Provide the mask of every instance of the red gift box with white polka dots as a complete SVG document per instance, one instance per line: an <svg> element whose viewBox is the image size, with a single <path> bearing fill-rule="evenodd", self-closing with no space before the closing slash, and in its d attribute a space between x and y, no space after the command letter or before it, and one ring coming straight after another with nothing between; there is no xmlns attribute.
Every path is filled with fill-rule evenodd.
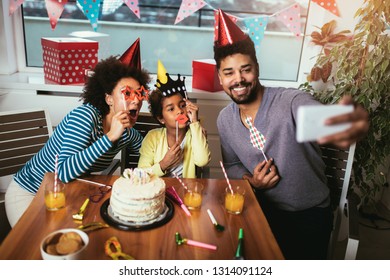
<svg viewBox="0 0 390 280"><path fill-rule="evenodd" d="M43 51L43 65L45 81L49 83L63 84L84 84L87 71L94 68L98 61L98 42L96 41L80 38L41 38L41 42Z"/></svg>

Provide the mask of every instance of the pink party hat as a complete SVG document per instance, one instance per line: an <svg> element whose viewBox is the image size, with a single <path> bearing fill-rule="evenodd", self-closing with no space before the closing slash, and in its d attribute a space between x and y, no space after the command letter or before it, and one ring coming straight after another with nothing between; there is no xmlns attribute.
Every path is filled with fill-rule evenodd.
<svg viewBox="0 0 390 280"><path fill-rule="evenodd" d="M219 16L218 21L217 40L214 44L219 47L230 45L236 42L244 40L249 36L243 32L231 19L228 15L226 15L223 11L219 9L218 12Z"/></svg>
<svg viewBox="0 0 390 280"><path fill-rule="evenodd" d="M122 63L126 64L130 67L134 67L138 69L141 69L141 65L140 46L140 38L138 38L122 55L119 59Z"/></svg>

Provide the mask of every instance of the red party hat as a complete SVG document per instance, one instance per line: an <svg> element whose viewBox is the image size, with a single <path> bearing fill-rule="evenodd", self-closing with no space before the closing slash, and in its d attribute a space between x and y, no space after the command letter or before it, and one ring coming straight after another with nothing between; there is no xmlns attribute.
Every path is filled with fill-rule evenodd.
<svg viewBox="0 0 390 280"><path fill-rule="evenodd" d="M140 38L138 38L122 55L119 59L122 63L126 64L130 67L136 67L137 69L141 69L141 65L140 46Z"/></svg>
<svg viewBox="0 0 390 280"><path fill-rule="evenodd" d="M218 12L219 16L218 23L218 31L217 41L215 41L215 45L220 47L223 46L230 45L236 42L244 40L248 37L231 19L228 15L226 15L223 11L219 9Z"/></svg>

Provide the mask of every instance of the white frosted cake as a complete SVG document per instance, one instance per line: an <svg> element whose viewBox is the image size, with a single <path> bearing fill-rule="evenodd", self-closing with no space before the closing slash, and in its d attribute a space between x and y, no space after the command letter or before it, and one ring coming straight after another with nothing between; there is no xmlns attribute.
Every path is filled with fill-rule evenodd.
<svg viewBox="0 0 390 280"><path fill-rule="evenodd" d="M115 181L113 185L110 201L110 205L113 216L123 221L139 223L151 221L155 219L163 212L165 205L165 183L161 178L142 169L134 168L136 169L125 169L122 176Z"/></svg>

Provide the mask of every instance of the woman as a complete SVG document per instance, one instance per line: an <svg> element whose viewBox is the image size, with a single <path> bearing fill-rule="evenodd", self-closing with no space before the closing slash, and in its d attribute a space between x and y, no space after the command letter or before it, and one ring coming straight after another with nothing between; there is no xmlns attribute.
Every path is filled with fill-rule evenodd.
<svg viewBox="0 0 390 280"><path fill-rule="evenodd" d="M58 157L58 179L66 183L85 174L101 171L108 167L116 155L124 146L129 145L136 151L141 147L142 137L133 127L137 119L143 101L146 97L146 91L150 78L148 72L136 67L130 67L112 56L96 64L94 74L88 78L81 97L84 103L67 114L57 127L45 146L16 173L6 192L5 201L6 212L10 225L13 227L28 207L38 190L46 172L54 172L57 155Z"/></svg>

